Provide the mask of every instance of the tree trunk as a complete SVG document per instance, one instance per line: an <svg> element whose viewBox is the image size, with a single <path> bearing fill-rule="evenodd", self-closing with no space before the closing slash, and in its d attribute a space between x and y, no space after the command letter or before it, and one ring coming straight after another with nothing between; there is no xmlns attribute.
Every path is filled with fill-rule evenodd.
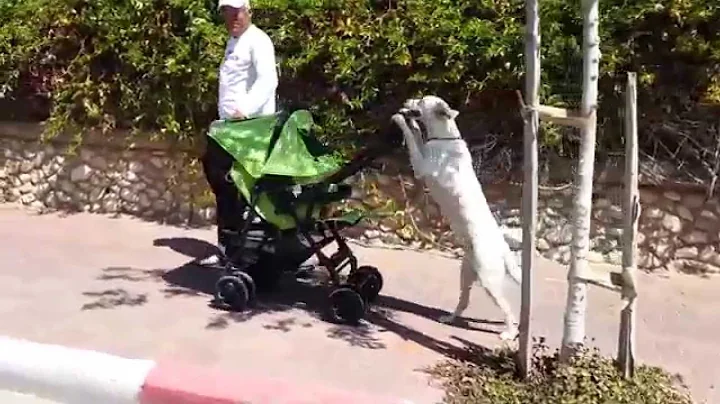
<svg viewBox="0 0 720 404"><path fill-rule="evenodd" d="M539 103L540 68L540 42L538 0L526 0L526 45L525 52L526 74L526 103L530 108L524 111L524 179L522 199L523 214L522 289L519 336L519 367L521 375L525 380L530 374L532 358L532 335L531 320L532 298L532 271L534 263L537 214L538 172L538 159L537 144L539 121L539 116L536 108Z"/></svg>
<svg viewBox="0 0 720 404"><path fill-rule="evenodd" d="M583 91L581 113L587 120L581 131L581 145L573 207L573 233L571 250L572 255L568 277L568 287L561 352L561 361L565 362L584 344L587 301L587 285L578 279L576 275L587 272L587 257L589 250L592 198L595 156L599 62L600 57L598 28L599 20L598 0L582 0L583 18Z"/></svg>

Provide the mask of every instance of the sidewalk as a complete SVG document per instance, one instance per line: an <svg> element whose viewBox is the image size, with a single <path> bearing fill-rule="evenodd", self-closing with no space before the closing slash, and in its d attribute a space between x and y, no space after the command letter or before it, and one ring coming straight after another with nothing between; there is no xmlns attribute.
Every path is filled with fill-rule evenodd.
<svg viewBox="0 0 720 404"><path fill-rule="evenodd" d="M31 395L27 395L14 392L0 390L0 403L7 404L66 404L64 403L59 403L36 397Z"/></svg>
<svg viewBox="0 0 720 404"><path fill-rule="evenodd" d="M467 316L473 319L461 327L444 326L433 320L445 310L451 310L457 302L459 262L430 253L353 247L363 263L378 265L386 279L386 288L368 324L359 328L333 326L317 318L324 305L324 293L311 285L287 284L284 294L262 304L255 313L244 315L219 312L207 306L217 275L188 264L193 258L205 255L215 234L209 230L188 230L129 219L80 214L63 218L57 215L37 216L13 209L0 209L0 335L74 347L99 350L121 356L179 360L215 369L283 378L299 383L314 383L407 399L419 403L436 403L443 395L420 370L442 359L450 351L469 344L497 347L500 316L480 289L475 289ZM720 378L720 342L716 339L720 328L716 308L720 306L720 279L677 276L670 278L644 275L639 278L642 289L638 309L638 359L684 375L699 402L719 403L720 395L714 385ZM533 331L554 346L560 342L565 294L565 268L540 258L535 279ZM616 349L620 301L617 295L593 288L590 294L587 334L600 348L613 355ZM515 287L509 297L519 305L519 290Z"/></svg>

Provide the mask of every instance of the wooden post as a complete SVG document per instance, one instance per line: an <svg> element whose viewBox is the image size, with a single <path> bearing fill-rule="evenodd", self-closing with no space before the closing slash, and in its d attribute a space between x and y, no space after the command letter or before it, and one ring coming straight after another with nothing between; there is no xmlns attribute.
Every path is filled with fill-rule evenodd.
<svg viewBox="0 0 720 404"><path fill-rule="evenodd" d="M581 274L587 273L589 269L588 261L590 229L595 157L599 64L600 55L599 18L599 9L598 0L582 0L583 30L583 90L580 114L587 119L581 130L581 142L575 193L573 201L573 229L570 268L568 272L568 286L562 345L560 356L561 361L566 362L584 342L586 334L587 284L581 278Z"/></svg>
<svg viewBox="0 0 720 404"><path fill-rule="evenodd" d="M539 124L539 111L540 59L540 45L538 0L526 0L526 37L525 58L526 68L525 87L526 99L523 113L524 119L524 182L522 194L523 224L522 281L522 293L519 332L519 365L521 376L526 379L531 371L532 345L531 313L532 303L532 271L536 247L536 234L538 183L538 148L537 143Z"/></svg>
<svg viewBox="0 0 720 404"><path fill-rule="evenodd" d="M626 378L634 377L635 350L635 311L637 294L636 285L636 238L640 208L638 185L638 149L636 77L636 73L628 73L625 103L625 140L626 144L625 163L625 195L624 202L625 218L623 240L623 274L622 297L624 306L621 312L618 352L618 365L621 371Z"/></svg>

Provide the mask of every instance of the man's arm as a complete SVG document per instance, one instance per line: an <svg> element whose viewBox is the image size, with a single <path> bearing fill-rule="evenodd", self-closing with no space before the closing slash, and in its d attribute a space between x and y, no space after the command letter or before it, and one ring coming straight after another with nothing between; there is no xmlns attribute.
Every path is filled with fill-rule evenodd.
<svg viewBox="0 0 720 404"><path fill-rule="evenodd" d="M246 97L241 103L239 113L246 118L257 113L264 102L269 98L274 96L278 83L274 46L271 40L267 36L263 36L260 42L253 46L251 55L257 78L248 92Z"/></svg>

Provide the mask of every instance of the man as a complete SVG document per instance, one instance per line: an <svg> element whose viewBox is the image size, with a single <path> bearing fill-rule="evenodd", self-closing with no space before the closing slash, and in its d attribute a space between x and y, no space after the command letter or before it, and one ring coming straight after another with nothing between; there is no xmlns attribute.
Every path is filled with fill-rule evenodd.
<svg viewBox="0 0 720 404"><path fill-rule="evenodd" d="M268 35L252 23L249 0L220 0L218 7L223 16L226 27L230 35L225 51L225 56L220 67L218 109L219 119L244 119L276 113L276 90L278 82L274 46ZM242 222L242 215L244 204L239 197L238 191L230 181L229 172L233 163L232 157L211 138L207 136L207 148L202 160L203 166L207 180L216 198L216 210L218 233L218 248L223 255Z"/></svg>

